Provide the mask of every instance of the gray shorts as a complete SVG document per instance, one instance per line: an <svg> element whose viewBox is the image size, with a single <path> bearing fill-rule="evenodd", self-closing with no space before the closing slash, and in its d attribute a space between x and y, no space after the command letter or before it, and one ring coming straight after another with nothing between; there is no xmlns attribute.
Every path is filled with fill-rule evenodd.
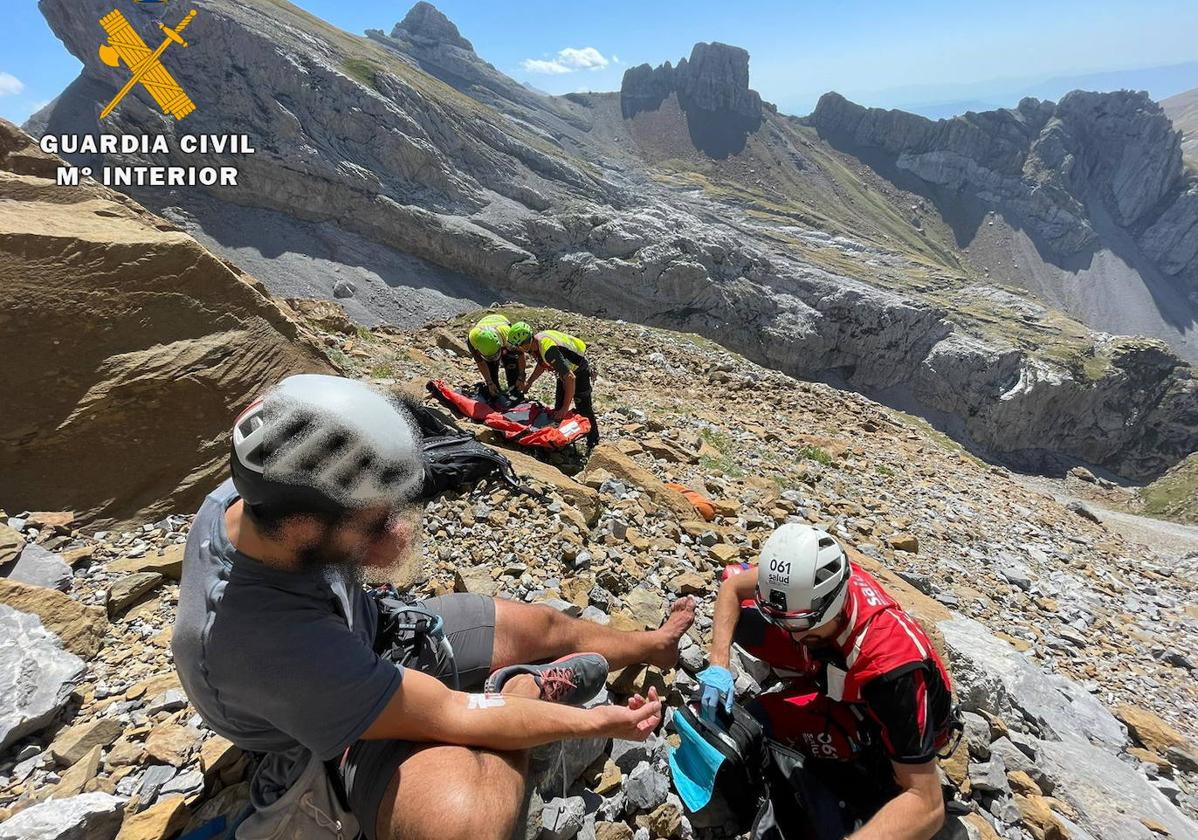
<svg viewBox="0 0 1198 840"><path fill-rule="evenodd" d="M421 608L442 617L446 636L453 648L461 689L465 691L479 691L490 672L494 641L495 607L493 599L477 594L461 593L432 598L418 603ZM414 742L394 740L359 740L349 749L340 769L350 806L368 840L375 840L378 814L383 797L398 767L413 752ZM420 661L410 666L434 675L451 686L451 675L432 661Z"/></svg>

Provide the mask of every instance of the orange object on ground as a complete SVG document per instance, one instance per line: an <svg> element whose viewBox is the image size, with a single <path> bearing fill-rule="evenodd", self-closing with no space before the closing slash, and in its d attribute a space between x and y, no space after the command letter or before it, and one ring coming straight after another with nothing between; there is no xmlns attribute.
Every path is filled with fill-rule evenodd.
<svg viewBox="0 0 1198 840"><path fill-rule="evenodd" d="M716 514L714 503L706 496L684 485L673 483L666 483L665 486L683 494L705 521L712 521Z"/></svg>

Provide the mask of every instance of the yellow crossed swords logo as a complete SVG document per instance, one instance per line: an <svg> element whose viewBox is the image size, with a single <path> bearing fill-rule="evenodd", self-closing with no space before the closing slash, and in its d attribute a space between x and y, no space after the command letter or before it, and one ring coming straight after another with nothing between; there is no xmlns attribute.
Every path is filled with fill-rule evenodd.
<svg viewBox="0 0 1198 840"><path fill-rule="evenodd" d="M131 70L131 77L99 115L106 118L132 88L140 83L154 99L165 114L173 115L179 121L195 110L195 105L158 59L173 42L187 48L188 44L179 34L194 18L196 11L192 10L173 29L157 23L166 39L152 52L118 9L100 18L99 22L108 34L108 42L99 46L99 57L105 64L118 68L122 62Z"/></svg>

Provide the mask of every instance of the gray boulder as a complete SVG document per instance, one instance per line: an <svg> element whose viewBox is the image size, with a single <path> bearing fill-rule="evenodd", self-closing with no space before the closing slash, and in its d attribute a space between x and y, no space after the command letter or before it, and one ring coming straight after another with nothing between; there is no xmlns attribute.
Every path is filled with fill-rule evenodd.
<svg viewBox="0 0 1198 840"><path fill-rule="evenodd" d="M6 605L0 605L0 752L17 740L38 731L53 721L66 703L74 686L84 673L86 665L80 658L62 648L62 642L45 628L37 616L20 612Z"/></svg>
<svg viewBox="0 0 1198 840"><path fill-rule="evenodd" d="M991 753L990 744L990 730L989 723L981 716L972 712L963 712L963 719L964 727L963 736L971 755L983 760L989 759Z"/></svg>
<svg viewBox="0 0 1198 840"><path fill-rule="evenodd" d="M47 550L41 546L34 543L28 543L24 547L16 563L7 576L9 579L24 583L56 589L66 592L70 589L72 578L71 568L59 554Z"/></svg>
<svg viewBox="0 0 1198 840"><path fill-rule="evenodd" d="M981 624L971 619L959 617L940 623L958 694L964 710L983 710L999 714L1011 720L1025 719L1034 724L1044 737L1061 737L1067 734L1077 734L1117 751L1127 743L1127 729L1100 703L1082 688L1064 677L1044 672L1010 645L994 636Z"/></svg>
<svg viewBox="0 0 1198 840"><path fill-rule="evenodd" d="M1097 838L1118 838L1122 840L1159 840L1159 836L1145 827L1140 818L1149 818L1166 827L1174 838L1198 837L1198 824L1188 818L1159 790L1132 767L1106 751L1077 737L1069 736L1061 741L1047 741L1039 743L1038 766L1055 783L1052 795L1070 804L1077 811L1079 827Z"/></svg>
<svg viewBox="0 0 1198 840"><path fill-rule="evenodd" d="M628 805L633 811L651 811L665 802L670 789L670 784L666 775L657 771L645 761L636 766L626 780L624 790Z"/></svg>
<svg viewBox="0 0 1198 840"><path fill-rule="evenodd" d="M1006 770L1013 771L1021 771L1028 774L1040 787L1047 796L1052 793L1054 786L1053 780L1047 776L1041 768L1007 737L1001 737L990 744L990 750L995 757L1001 759Z"/></svg>
<svg viewBox="0 0 1198 840"><path fill-rule="evenodd" d="M51 799L35 804L0 823L0 840L112 840L121 829L124 801L107 793L93 792L63 799Z"/></svg>
<svg viewBox="0 0 1198 840"><path fill-rule="evenodd" d="M578 834L584 823L585 811L585 804L582 796L572 796L567 798L557 797L545 803L541 816L542 829L540 835L541 840L570 840Z"/></svg>
<svg viewBox="0 0 1198 840"><path fill-rule="evenodd" d="M657 764L664 758L666 746L664 739L660 736L651 734L645 741L641 742L616 739L612 741L611 759L625 774L630 773L642 762Z"/></svg>
<svg viewBox="0 0 1198 840"><path fill-rule="evenodd" d="M1001 756L995 755L991 760L984 762L974 762L969 765L968 777L973 789L989 793L1007 795L1010 791L1006 776L1006 769Z"/></svg>

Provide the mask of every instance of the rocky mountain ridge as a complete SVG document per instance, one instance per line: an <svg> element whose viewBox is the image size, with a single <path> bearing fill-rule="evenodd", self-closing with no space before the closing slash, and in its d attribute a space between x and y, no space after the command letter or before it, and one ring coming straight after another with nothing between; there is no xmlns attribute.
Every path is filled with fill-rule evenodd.
<svg viewBox="0 0 1198 840"><path fill-rule="evenodd" d="M854 395L764 369L702 338L559 312L510 307L509 315L555 324L602 345L634 351L605 357L605 381L620 381L620 393L599 388L597 408L607 438L585 464L566 454L552 464L509 451L521 478L550 499L544 503L491 482L428 502L421 558L387 574L418 595L465 591L544 603L582 618L628 629L657 626L674 596L697 596L699 615L673 670L631 668L612 674L607 691L612 700L654 684L677 705L693 688L710 640L712 599L724 564L754 559L764 537L781 521L803 521L827 527L923 622L947 656L967 719L963 743L942 765L944 788L958 809L940 840L1149 840L1193 836L1198 808L1198 748L1190 710L1195 702L1193 594L1198 588L1194 558L1164 556L1122 538L1089 509L1069 510L977 460L921 422ZM38 656L41 692L0 719L0 838L24 837L32 826L107 840L165 840L241 810L251 758L206 729L181 692L169 660L170 629L190 508L122 532L81 528L67 512L0 516L0 562L12 552L67 569L54 588L0 579L0 634L10 634L10 614L36 647L0 646L0 676ZM540 754L527 837L591 840L722 838L728 815L719 805L689 815L671 790L664 757L672 741L668 731L646 743L582 741ZM461 336L478 313L419 331L356 327L334 303L303 302L300 315L340 365L378 387L418 396L431 375L470 382L475 375ZM737 693L747 698L771 678L762 662L737 655ZM714 502L710 521L665 482L697 488Z"/></svg>
<svg viewBox="0 0 1198 840"><path fill-rule="evenodd" d="M808 120L828 140L857 149L878 149L890 156L894 166L931 186L955 193L967 193L1010 214L1015 224L1030 227L1033 236L1049 252L1063 258L1096 250L1102 238L1100 216L1108 216L1163 273L1184 287L1193 300L1198 301L1198 182L1183 175L1181 137L1161 108L1144 93L1099 94L1076 91L1054 103L1025 98L1016 109L969 114L935 122L910 113L863 108L834 93L823 96Z"/></svg>
<svg viewBox="0 0 1198 840"><path fill-rule="evenodd" d="M867 275L891 264L904 279L946 272L882 248L804 228L773 226L659 181L624 149L619 103L602 97L550 100L497 77L439 21L426 10L388 36L351 37L286 4L197 0L193 47L176 71L185 87L203 92L220 79L220 100L188 117L188 133L244 126L258 142L258 154L235 162L251 190L216 190L202 202L182 193L138 197L201 228L244 216L235 235L253 238L262 212L281 224L314 223L410 256L416 278L447 270L533 304L569 300L582 311L697 331L788 373L830 379L923 411L978 448L1027 467L1054 468L1081 460L1136 479L1155 476L1197 447L1198 386L1189 369L1157 343L1098 337L1073 324L1061 353L1045 352L1041 332L1054 333L1056 318L973 312L996 295L968 280L952 286L952 309L907 287L878 288ZM80 81L37 121L39 130L96 130L77 121L98 94L121 80L95 57L92 19L102 0L40 0L48 22L85 65ZM135 95L112 115L112 128L128 132L165 130L152 108ZM719 68L741 71L732 51L705 51L696 80L719 79ZM297 234L282 249L264 233L257 246L286 258L305 247ZM1008 322L1033 327L1016 339L986 331L985 325ZM291 265L284 259L276 276L255 264L265 282L286 289ZM703 102L737 104L703 82L693 89ZM805 249L813 243L832 260L812 263ZM781 121L765 108L762 126Z"/></svg>

